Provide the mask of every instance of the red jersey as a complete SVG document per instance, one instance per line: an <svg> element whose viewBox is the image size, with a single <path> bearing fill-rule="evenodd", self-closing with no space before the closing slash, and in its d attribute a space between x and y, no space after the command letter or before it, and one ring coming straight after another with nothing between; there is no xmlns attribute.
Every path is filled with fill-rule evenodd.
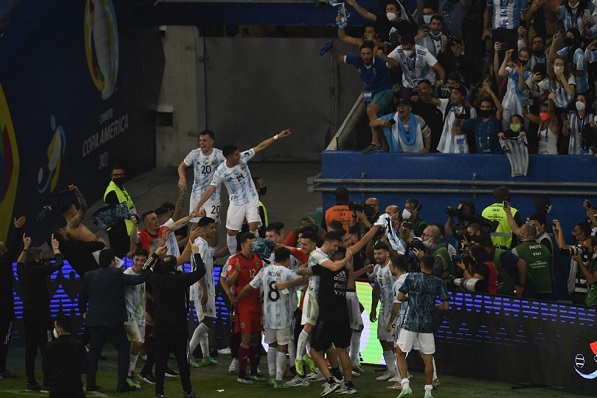
<svg viewBox="0 0 597 398"><path fill-rule="evenodd" d="M156 249L151 247L151 243L155 240L162 238L162 234L166 226L161 226L158 230L156 235L151 235L146 229L138 231L138 241L137 245L142 248L148 251L148 253L152 253Z"/></svg>
<svg viewBox="0 0 597 398"><path fill-rule="evenodd" d="M237 278L235 284L231 287L235 293L240 292L245 286L251 282L263 266L262 260L257 256L253 254L251 259L246 258L243 254L239 252L229 258L227 262L226 277L230 277L235 271L238 262L240 265L240 270ZM244 311L261 311L260 294L260 290L256 289L253 289L237 302L237 309Z"/></svg>

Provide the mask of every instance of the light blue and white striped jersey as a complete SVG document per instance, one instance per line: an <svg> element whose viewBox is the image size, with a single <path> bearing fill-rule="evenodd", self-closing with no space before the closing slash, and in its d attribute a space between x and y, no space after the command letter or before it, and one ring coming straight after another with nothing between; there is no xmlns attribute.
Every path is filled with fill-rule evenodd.
<svg viewBox="0 0 597 398"><path fill-rule="evenodd" d="M377 286L379 286L380 292L380 301L381 305L379 311L380 316L383 315L391 315L392 306L394 299L392 287L396 279L391 273L390 260L384 265L376 264L372 273L372 277Z"/></svg>
<svg viewBox="0 0 597 398"><path fill-rule="evenodd" d="M401 275L401 276L397 278L392 287L392 292L394 301L392 303L396 303L400 302L397 299L398 294L400 287L404 284L404 280L405 280L408 273L406 273ZM406 312L408 305L408 301L401 302L400 319L404 319L404 316Z"/></svg>
<svg viewBox="0 0 597 398"><path fill-rule="evenodd" d="M276 282L280 281L284 282L296 279L298 275L284 266L274 264L266 268L262 268L249 284L255 289L261 288L263 291L263 322L265 328L274 329L281 329L291 327L292 316L296 306L292 306L291 296L296 294L294 287L288 287L289 293L285 294L277 290L275 286Z"/></svg>
<svg viewBox="0 0 597 398"><path fill-rule="evenodd" d="M185 157L184 162L187 167L193 165L194 173L194 182L193 182L191 195L198 198L202 197L209 186L216 170L220 164L225 162L225 159L220 149L214 148L213 149L211 154L206 156L202 154L201 149L199 148L193 150ZM209 199L213 201L220 201L220 192L221 188L217 185L215 193Z"/></svg>
<svg viewBox="0 0 597 398"><path fill-rule="evenodd" d="M390 53L387 57L394 59L399 62L403 72L402 77L402 85L407 88L416 88L417 84L422 80L429 80L432 86L434 85L436 80L436 73L433 67L438 61L427 49L428 48L416 44L413 49L415 56L414 58L406 57L401 45L399 46Z"/></svg>
<svg viewBox="0 0 597 398"><path fill-rule="evenodd" d="M569 112L567 118L570 123L570 130L568 154L573 155L592 155L591 151L588 147L591 145L589 144L584 147L586 148L582 148L583 141L582 136L582 132L585 125L594 120L594 115L592 114L585 113L584 117L580 117L577 111Z"/></svg>
<svg viewBox="0 0 597 398"><path fill-rule="evenodd" d="M135 319L139 325L145 325L145 283L135 285L126 285L124 291L125 301L128 319ZM141 274L136 274L131 267L123 272L128 275L133 275L141 277Z"/></svg>
<svg viewBox="0 0 597 398"><path fill-rule="evenodd" d="M317 248L309 254L308 266L313 267L314 265L321 264L328 259L328 255L323 252L320 248ZM318 295L320 284L320 277L316 275L311 275L309 278L308 288L313 298L318 299Z"/></svg>
<svg viewBox="0 0 597 398"><path fill-rule="evenodd" d="M215 249L209 246L206 240L200 237L195 240L195 243L198 247L200 256L204 263L206 271L204 278L209 297L210 296L215 296L214 269L214 259ZM190 288L190 301L197 301L201 300L203 292L200 283L196 281ZM194 260L194 256L191 256L191 267L192 271L196 271L196 265Z"/></svg>
<svg viewBox="0 0 597 398"><path fill-rule="evenodd" d="M583 18L591 19L591 16L595 10L595 6L592 2L588 2L588 8L583 10L582 12L578 12L578 8L571 13L565 5L560 5L559 12L556 17L563 22L565 31L574 28L578 30L582 35L583 29Z"/></svg>
<svg viewBox="0 0 597 398"><path fill-rule="evenodd" d="M568 94L563 86L560 81L556 81L554 86L551 84L549 78L547 78L537 83L538 88L541 93L548 91L550 93L554 92L556 94L556 98L554 100L554 105L558 108L565 108L572 102L573 96ZM569 85L575 85L575 77L572 75L570 75L567 80Z"/></svg>
<svg viewBox="0 0 597 398"><path fill-rule="evenodd" d="M230 203L236 205L244 205L258 200L258 195L249 170L247 163L256 153L252 148L241 153L239 164L231 168L227 167L226 162L221 164L216 171L212 180L211 185L218 187L223 182L228 192Z"/></svg>
<svg viewBox="0 0 597 398"><path fill-rule="evenodd" d="M462 134L458 135L453 133L455 117L456 114L461 113L465 113L465 109L464 106L453 106L448 110L448 114L445 113L450 99L439 99L440 103L438 107L444 116L444 120L445 120L441 137L437 149L440 153L469 153L469 151L466 134ZM476 117L476 109L470 106L470 117L471 119Z"/></svg>
<svg viewBox="0 0 597 398"><path fill-rule="evenodd" d="M171 231L167 235L165 241L167 249L167 253L168 255L172 255L176 257L180 257L180 251L176 237L175 231ZM171 217L164 225L164 226L168 227L175 223Z"/></svg>
<svg viewBox="0 0 597 398"><path fill-rule="evenodd" d="M490 7L491 17L491 25L492 29L504 28L507 29L518 29L521 21L521 12L526 12L529 8L528 0L488 0L486 5Z"/></svg>
<svg viewBox="0 0 597 398"><path fill-rule="evenodd" d="M581 71L584 73L579 76L574 76L575 80L575 93L583 93L589 90L588 69L588 61L585 57L584 51L579 48L574 51L573 57L573 62L575 66L576 71ZM564 58L567 54L569 49L566 46L556 53Z"/></svg>

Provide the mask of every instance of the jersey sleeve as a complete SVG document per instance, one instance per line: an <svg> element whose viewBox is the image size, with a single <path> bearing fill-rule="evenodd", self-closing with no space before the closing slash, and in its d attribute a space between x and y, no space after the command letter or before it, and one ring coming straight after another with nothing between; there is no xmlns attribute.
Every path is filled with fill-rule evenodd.
<svg viewBox="0 0 597 398"><path fill-rule="evenodd" d="M183 159L184 163L187 167L191 166L194 162L194 151L192 151Z"/></svg>
<svg viewBox="0 0 597 398"><path fill-rule="evenodd" d="M220 164L214 173L212 180L210 184L211 185L217 187L223 182L223 177L225 164Z"/></svg>
<svg viewBox="0 0 597 398"><path fill-rule="evenodd" d="M308 262L308 257L310 256L300 249L296 248L292 248L291 250L291 254L298 260L299 264L303 264Z"/></svg>
<svg viewBox="0 0 597 398"><path fill-rule="evenodd" d="M250 149L245 151L244 150L241 154L241 161L247 162L251 160L255 155L255 152L253 148Z"/></svg>
<svg viewBox="0 0 597 398"><path fill-rule="evenodd" d="M249 283L249 284L252 288L257 289L262 285L263 274L264 272L264 268L262 268L257 274Z"/></svg>

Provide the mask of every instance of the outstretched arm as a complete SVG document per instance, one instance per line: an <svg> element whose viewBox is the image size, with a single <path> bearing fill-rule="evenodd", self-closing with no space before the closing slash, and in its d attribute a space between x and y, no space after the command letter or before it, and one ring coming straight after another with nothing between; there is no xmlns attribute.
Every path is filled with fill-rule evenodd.
<svg viewBox="0 0 597 398"><path fill-rule="evenodd" d="M88 208L88 205L85 199L79 190L75 185L69 185L68 190L74 193L78 201L79 207L77 214L70 222L70 228L75 228L79 226L82 222L85 216L86 212Z"/></svg>
<svg viewBox="0 0 597 398"><path fill-rule="evenodd" d="M375 21L377 20L377 16L369 11L358 4L356 0L346 0L346 4L347 3L353 7L360 15L367 19L371 21Z"/></svg>
<svg viewBox="0 0 597 398"><path fill-rule="evenodd" d="M216 189L216 186L212 185L210 185L206 190L204 194L194 209L190 209L192 213L199 214L199 212L204 203L209 199Z"/></svg>
<svg viewBox="0 0 597 398"><path fill-rule="evenodd" d="M256 153L260 152L264 150L275 141L281 138L283 138L288 137L291 133L289 129L286 129L281 131L273 137L265 140L255 147L253 147L254 152Z"/></svg>

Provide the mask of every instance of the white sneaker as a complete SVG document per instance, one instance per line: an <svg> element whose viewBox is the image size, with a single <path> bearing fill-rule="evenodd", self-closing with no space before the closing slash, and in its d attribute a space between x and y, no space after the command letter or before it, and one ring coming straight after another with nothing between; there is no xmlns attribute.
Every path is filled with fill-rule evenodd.
<svg viewBox="0 0 597 398"><path fill-rule="evenodd" d="M219 349L218 352L219 354L226 355L230 355L231 353L231 349L229 347L225 347L227 348Z"/></svg>
<svg viewBox="0 0 597 398"><path fill-rule="evenodd" d="M352 365L352 370L361 374L366 372L358 365Z"/></svg>
<svg viewBox="0 0 597 398"><path fill-rule="evenodd" d="M301 378L300 376L296 375L294 378L287 382L285 384L290 387L307 386L309 386L310 382L305 378Z"/></svg>
<svg viewBox="0 0 597 398"><path fill-rule="evenodd" d="M342 386L340 389L336 390L336 393L340 394L349 395L356 394L357 392L357 390L353 387L347 387L346 385L342 385Z"/></svg>
<svg viewBox="0 0 597 398"><path fill-rule="evenodd" d="M397 383L395 382L400 382L401 379L397 373L396 375L387 380L388 382Z"/></svg>
<svg viewBox="0 0 597 398"><path fill-rule="evenodd" d="M396 375L392 373L388 370L386 370L386 372L380 376L376 377L376 380L379 381L385 381L395 376Z"/></svg>
<svg viewBox="0 0 597 398"><path fill-rule="evenodd" d="M310 373L305 377L310 381L318 381L325 380L325 377L319 372L317 373Z"/></svg>
<svg viewBox="0 0 597 398"><path fill-rule="evenodd" d="M228 372L231 373L237 373L238 371L238 367L239 363L238 359L234 358L233 358L228 369Z"/></svg>
<svg viewBox="0 0 597 398"><path fill-rule="evenodd" d="M362 375L354 370L352 370L352 376L355 377L359 377Z"/></svg>
<svg viewBox="0 0 597 398"><path fill-rule="evenodd" d="M328 395L340 388L340 384L336 382L332 383L333 384L326 383L326 385L324 389L320 394L321 397L327 396Z"/></svg>

